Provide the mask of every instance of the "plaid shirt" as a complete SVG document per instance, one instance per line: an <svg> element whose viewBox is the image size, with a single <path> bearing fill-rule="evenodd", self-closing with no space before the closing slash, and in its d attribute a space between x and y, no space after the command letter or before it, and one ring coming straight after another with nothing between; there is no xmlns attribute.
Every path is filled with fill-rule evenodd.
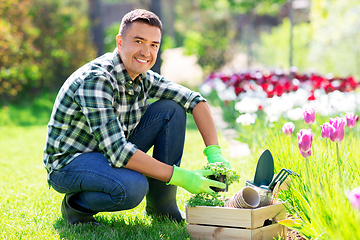
<svg viewBox="0 0 360 240"><path fill-rule="evenodd" d="M183 106L186 111L191 113L196 104L205 100L201 95L182 86L167 80L158 74L150 70L133 80L129 76L115 48L114 53L108 53L88 63L73 73L66 81L60 90L56 99L48 126L48 132L43 157L44 166L49 172L59 169L84 152L100 152L105 155L113 167L124 167L137 149L135 145L127 141L127 137L137 125L149 105L148 100L152 98L157 99L171 99Z"/></svg>

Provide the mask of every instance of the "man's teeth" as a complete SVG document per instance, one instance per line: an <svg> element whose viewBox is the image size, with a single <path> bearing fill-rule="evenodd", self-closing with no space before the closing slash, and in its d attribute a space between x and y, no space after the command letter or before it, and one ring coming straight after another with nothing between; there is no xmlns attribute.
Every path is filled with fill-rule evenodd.
<svg viewBox="0 0 360 240"><path fill-rule="evenodd" d="M140 59L137 58L137 60L143 63L147 63L149 61Z"/></svg>

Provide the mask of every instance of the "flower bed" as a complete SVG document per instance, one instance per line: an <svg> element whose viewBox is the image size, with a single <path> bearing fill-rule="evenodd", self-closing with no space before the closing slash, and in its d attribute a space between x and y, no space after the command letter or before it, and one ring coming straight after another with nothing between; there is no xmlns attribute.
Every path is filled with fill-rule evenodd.
<svg viewBox="0 0 360 240"><path fill-rule="evenodd" d="M347 77L335 77L331 75L323 76L316 74L301 74L295 71L291 72L292 77L280 71L268 72L253 71L253 72L236 73L229 75L219 72L211 74L205 79L204 83L200 86L200 90L205 96L209 96L211 91L215 91L220 100L225 103L233 101L235 105L234 111L238 111L238 115L237 122L246 125L253 124L257 117L259 110L265 112L268 121L272 122L277 121L280 117L284 117L293 120L301 119L303 107L313 107L320 114L324 116L330 116L338 114L342 112L355 112L360 111L360 94L355 91L360 84L351 76Z"/></svg>
<svg viewBox="0 0 360 240"><path fill-rule="evenodd" d="M279 198L284 202L287 209L293 218L280 221L280 223L299 232L308 239L360 239L360 229L358 229L360 204L360 151L358 147L360 143L358 118L355 113L360 111L360 96L357 90L358 84L353 77L344 78L324 77L314 74L307 76L294 72L294 78L290 81L287 75L279 73L268 73L254 72L226 76L220 73L216 73L208 77L200 89L203 94L211 96L215 94L224 110L232 107L237 119L238 133L247 137L248 143L253 144L252 150L256 156L265 149L269 149L277 160L275 166L276 171L282 168L291 169L300 174L299 178L293 179L290 189L279 194ZM250 116L250 120L245 117Z"/></svg>

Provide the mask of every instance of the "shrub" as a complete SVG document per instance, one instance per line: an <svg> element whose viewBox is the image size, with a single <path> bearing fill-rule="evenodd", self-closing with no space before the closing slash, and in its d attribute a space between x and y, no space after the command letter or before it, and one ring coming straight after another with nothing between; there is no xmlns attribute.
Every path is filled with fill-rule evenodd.
<svg viewBox="0 0 360 240"><path fill-rule="evenodd" d="M34 6L32 13L34 17L34 25L42 32L41 37L37 38L35 42L36 47L40 50L41 54L37 58L42 75L41 80L37 85L38 87L52 91L57 89L72 72L85 63L95 57L97 51L93 45L92 40L89 36L90 24L86 11L87 6L84 2L79 0L69 1L37 0L32 0ZM35 16L42 16L40 18Z"/></svg>
<svg viewBox="0 0 360 240"><path fill-rule="evenodd" d="M23 86L29 84L29 81L39 78L40 74L38 66L36 64L35 58L40 55L40 51L36 47L34 43L35 39L39 37L41 31L35 27L33 23L33 17L29 15L32 4L31 5L31 0L2 0L0 6L0 36L1 40L0 53L0 89L1 101L3 102L7 99L17 96L19 92L23 90Z"/></svg>
<svg viewBox="0 0 360 240"><path fill-rule="evenodd" d="M24 100L33 95L41 90L50 91L55 91L73 71L96 56L96 52L89 36L89 21L86 12L87 3L79 0L71 1L29 0L2 0L0 6L0 11L1 15L0 22L1 43L0 52L0 92L2 104L19 99ZM21 94L22 98L15 98Z"/></svg>

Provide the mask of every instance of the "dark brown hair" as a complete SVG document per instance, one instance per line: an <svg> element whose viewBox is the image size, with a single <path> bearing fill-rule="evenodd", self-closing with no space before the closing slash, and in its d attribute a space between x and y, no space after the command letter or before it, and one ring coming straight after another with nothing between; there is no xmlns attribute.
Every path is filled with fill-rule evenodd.
<svg viewBox="0 0 360 240"><path fill-rule="evenodd" d="M152 12L142 9L136 9L126 14L122 19L119 30L119 34L121 35L125 35L132 23L137 22L143 22L152 26L158 27L161 31L162 29L162 23L158 16Z"/></svg>

